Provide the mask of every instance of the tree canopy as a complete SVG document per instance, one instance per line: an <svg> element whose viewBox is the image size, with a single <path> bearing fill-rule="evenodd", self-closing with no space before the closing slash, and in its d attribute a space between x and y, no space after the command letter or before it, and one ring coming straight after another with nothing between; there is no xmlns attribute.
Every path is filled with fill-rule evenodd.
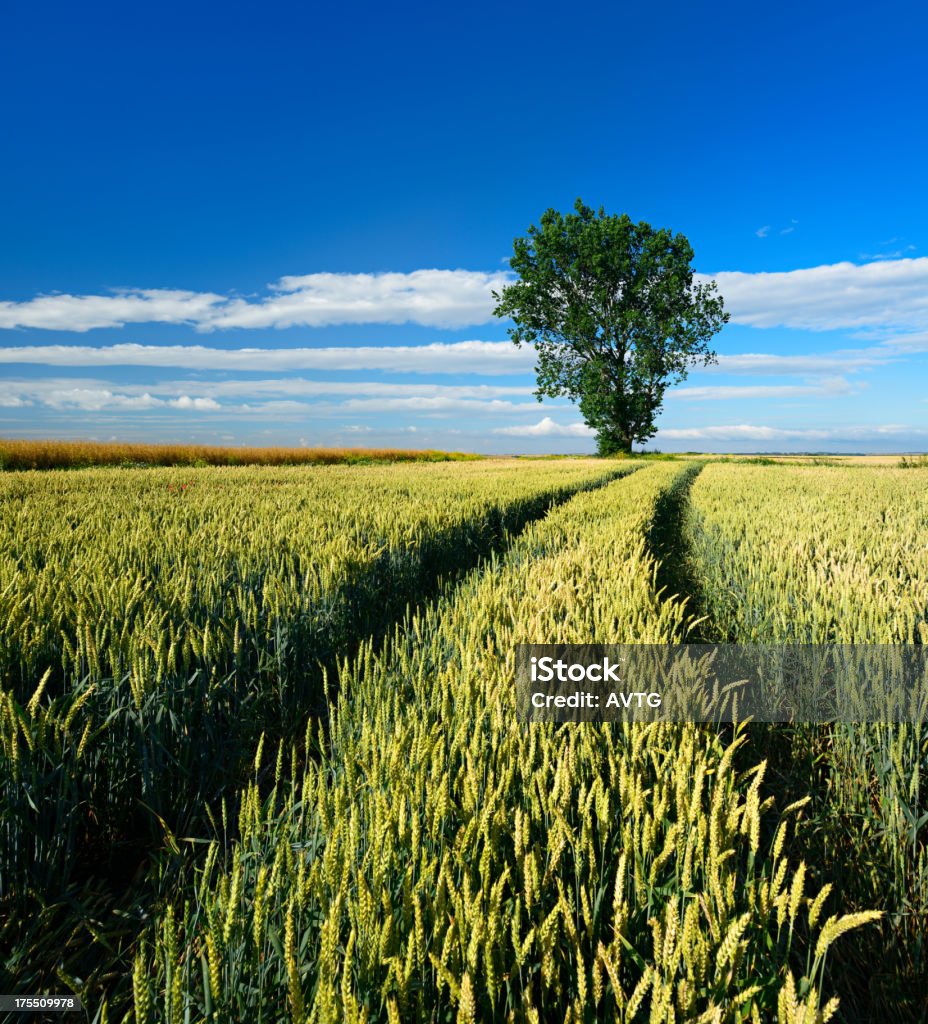
<svg viewBox="0 0 928 1024"><path fill-rule="evenodd" d="M574 213L564 215L551 208L515 242L509 266L520 278L493 295L497 302L494 315L515 322L509 333L515 345L532 344L537 352L537 398L567 397L577 402L586 423L595 430L600 454L626 453L654 435L666 388L685 379L689 366L717 361L708 343L729 318L714 282L694 283L693 250L685 236L619 216L594 211L577 199Z"/></svg>

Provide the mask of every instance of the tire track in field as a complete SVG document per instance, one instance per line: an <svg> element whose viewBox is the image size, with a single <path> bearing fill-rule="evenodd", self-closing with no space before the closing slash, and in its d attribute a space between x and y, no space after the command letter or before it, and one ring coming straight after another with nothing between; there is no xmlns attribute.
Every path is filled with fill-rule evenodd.
<svg viewBox="0 0 928 1024"><path fill-rule="evenodd" d="M44 893L42 911L12 915L0 925L0 935L16 952L9 964L0 961L0 987L10 991L61 988L56 969L60 966L72 976L96 979L119 976L129 984L134 935L139 934L145 917L200 861L198 845L216 837L224 848L238 834L235 815L220 814L218 805L229 790L236 792L252 763L258 737L232 719L211 736L224 738L225 750L203 749L202 756L212 775L207 793L195 785L186 792L173 792L178 808L177 820L162 822L167 834L143 813L135 821L124 821L119 856L111 863L97 859L87 871L72 878L66 894ZM361 617L327 656L305 666L297 683L306 703L268 725L264 741L270 750L280 742L304 738L307 719L314 719L326 731L330 706L339 696L331 684L327 699L322 690L322 677L337 681L339 664L353 661L366 641L376 653L403 622L430 602L453 591L494 556L504 555L526 529L580 493L601 489L641 469L640 463L609 467L598 477L553 489L510 507L487 511L486 520L467 543L462 543L461 528L428 538L432 555L423 559L421 569L391 592L383 579L345 580L359 606L379 588L382 598L376 614ZM89 921L106 942L87 942L63 962L61 936L80 931L82 921ZM273 781L273 762L269 763L263 782ZM175 833L180 838L183 853L176 847ZM211 819L210 804L217 812Z"/></svg>
<svg viewBox="0 0 928 1024"><path fill-rule="evenodd" d="M693 483L704 467L706 462L698 461L686 467L674 483L658 500L653 521L647 537L649 551L658 563L656 585L663 601L675 596L686 602L692 624L688 632L688 643L706 642L711 630L705 621L698 574L687 540L686 523L690 508L689 495Z"/></svg>
<svg viewBox="0 0 928 1024"><path fill-rule="evenodd" d="M439 538L430 542L442 550L443 558L436 558L440 568L424 565L418 584L398 595L386 595L379 614L356 627L352 637L310 671L318 682L315 690L322 695L321 681L324 673L330 681L338 678L338 669L345 661L352 662L365 643L371 643L374 654L378 653L388 637L429 603L451 594L474 572L486 565L492 557L504 556L529 526L543 519L555 509L565 504L579 494L600 489L622 480L641 468L637 463L630 466L618 466L604 472L601 477L538 496L516 513L498 510L497 521L489 527L483 543L449 551ZM304 714L324 720L328 717L329 705L337 696L330 684L329 696L306 707ZM449 573L446 567L452 555L455 562ZM268 739L277 740L281 737L268 735Z"/></svg>

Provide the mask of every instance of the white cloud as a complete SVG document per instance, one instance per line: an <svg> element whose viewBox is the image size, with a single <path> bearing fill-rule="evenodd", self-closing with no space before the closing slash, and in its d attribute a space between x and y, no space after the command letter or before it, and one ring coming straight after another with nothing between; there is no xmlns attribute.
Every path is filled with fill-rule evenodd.
<svg viewBox="0 0 928 1024"><path fill-rule="evenodd" d="M686 401L699 401L737 399L783 398L817 396L841 396L855 394L855 389L844 377L831 377L814 384L800 385L736 385L698 386L678 388L668 392L668 398Z"/></svg>
<svg viewBox="0 0 928 1024"><path fill-rule="evenodd" d="M22 302L0 301L0 328L28 327L83 332L91 329L147 322L194 324L200 332L221 328L284 328L294 326L328 326L338 324L411 323L440 328L458 328L491 320L494 303L491 294L514 279L510 272L425 269L406 273L345 274L322 273L284 277L269 287L271 295L255 300L204 293L155 289L122 291L112 295L44 295Z"/></svg>
<svg viewBox="0 0 928 1024"><path fill-rule="evenodd" d="M168 400L167 405L181 409L192 409L202 411L216 411L222 408L220 404L211 398L198 397L194 398L187 395L182 395L175 399Z"/></svg>
<svg viewBox="0 0 928 1024"><path fill-rule="evenodd" d="M362 425L352 424L340 428L337 434L353 435L364 435L374 433L374 428L367 425ZM376 432L390 436L405 434L414 434L418 432L418 428L414 426L395 426L391 425ZM451 430L446 430L445 433L457 433L457 431Z"/></svg>
<svg viewBox="0 0 928 1024"><path fill-rule="evenodd" d="M898 424L878 425L858 425L830 428L786 428L747 424L722 425L685 428L674 428L660 429L659 440L752 441L862 441L890 438L896 436L913 436L928 435L928 430Z"/></svg>
<svg viewBox="0 0 928 1024"><path fill-rule="evenodd" d="M581 437L586 438L592 436L594 431L582 422L574 422L567 424L557 423L549 417L544 417L538 423L531 425L497 428L493 432L500 435L527 437Z"/></svg>
<svg viewBox="0 0 928 1024"><path fill-rule="evenodd" d="M193 370L246 371L366 370L406 373L416 373L504 375L531 372L536 357L530 346L518 348L510 342L474 341L413 346L378 346L271 349L250 348L226 349L182 345L166 346L123 344L99 347L63 345L0 347L0 364L24 363L61 366L128 366L169 367Z"/></svg>
<svg viewBox="0 0 928 1024"><path fill-rule="evenodd" d="M370 382L321 382L301 380L227 381L176 381L121 384L87 379L49 378L36 380L0 380L0 405L9 408L29 405L90 410L175 408L180 410L217 411L233 414L286 416L314 414L328 416L342 412L376 414L402 411L430 415L536 415L538 402L508 401L508 396L529 396L532 389L454 386L433 384L411 385ZM219 398L239 400L221 404Z"/></svg>
<svg viewBox="0 0 928 1024"><path fill-rule="evenodd" d="M876 253L863 253L859 254L859 259L866 261L877 260L889 260L901 258L913 252L917 251L917 247L913 244L909 244L904 247L896 249L892 251ZM891 239L881 244L889 245L899 240L897 239Z"/></svg>
<svg viewBox="0 0 928 1024"><path fill-rule="evenodd" d="M858 264L846 262L784 272L767 273L721 272L714 276L734 322L755 327L783 326L817 331L875 327L898 330L928 329L928 256ZM706 275L699 275L701 280L710 280Z"/></svg>
<svg viewBox="0 0 928 1024"><path fill-rule="evenodd" d="M258 380L185 381L169 381L159 385L166 388L183 389L208 393L217 396L230 397L271 394L289 395L300 397L335 396L373 396L379 398L431 398L488 400L504 397L527 397L535 393L532 386L453 385L427 383L419 384L395 383L387 381L324 381L301 378L277 378Z"/></svg>
<svg viewBox="0 0 928 1024"><path fill-rule="evenodd" d="M274 400L260 403L246 403L239 405L227 405L221 406L224 412L232 414L264 415L274 417L284 417L294 415L304 415L310 412L323 414L340 407L330 404L322 404L312 405L302 402L291 400Z"/></svg>
<svg viewBox="0 0 928 1024"><path fill-rule="evenodd" d="M146 322L191 324L201 331L223 328L277 328L342 324L411 323L439 328L457 328L491 321L494 303L491 294L515 279L511 272L425 269L406 273L347 274L322 273L282 277L264 297L248 298L162 289L127 290L107 295L43 295L22 302L0 301L0 328L26 327L76 331ZM727 270L714 275L734 322L757 327L783 326L813 330L852 329L928 330L928 257L879 260L861 264L847 262L782 272L749 273ZM767 224L756 233L764 238L771 229ZM696 275L702 281L713 279L707 275Z"/></svg>
<svg viewBox="0 0 928 1024"><path fill-rule="evenodd" d="M319 381L296 378L252 380L171 380L141 384L115 384L109 381L78 378L10 379L0 381L0 401L28 398L41 400L51 392L88 388L118 390L127 395L140 395L147 392L177 394L201 395L213 398L249 398L257 396L278 395L301 398L312 398L328 396L352 398L371 396L377 399L450 400L470 400L485 403L502 398L531 396L534 392L530 386L515 387L483 385L401 384L382 381ZM537 404L525 406L537 412Z"/></svg>
<svg viewBox="0 0 928 1024"><path fill-rule="evenodd" d="M221 406L214 399L184 395L171 398L159 398L146 391L139 394L118 393L104 388L73 387L52 389L41 395L42 403L51 408L62 410L100 411L107 410L143 410L163 408L211 412L221 410Z"/></svg>
<svg viewBox="0 0 928 1024"><path fill-rule="evenodd" d="M424 413L473 413L488 414L499 413L504 414L521 413L538 414L538 403L513 403L497 399L486 400L474 399L463 399L440 396L422 397L370 399L348 399L342 406L345 410L359 412L374 413L400 411L408 411Z"/></svg>
<svg viewBox="0 0 928 1024"><path fill-rule="evenodd" d="M839 350L828 353L801 355L783 355L768 353L719 354L717 364L698 370L701 373L747 374L761 376L804 376L853 372L869 369L892 360L897 353L895 343L859 349Z"/></svg>
<svg viewBox="0 0 928 1024"><path fill-rule="evenodd" d="M201 329L238 327L251 328L373 323L410 323L443 328L456 328L485 322L492 317L493 301L490 292L501 288L513 279L507 272L486 273L471 271L429 269L409 273L345 274L322 273L285 277L272 287L274 295L257 303L239 299L231 300L225 307L200 325Z"/></svg>
<svg viewBox="0 0 928 1024"><path fill-rule="evenodd" d="M105 296L77 296L66 294L43 295L24 302L0 301L0 328L27 327L84 332L94 328L120 327L126 324L149 323L200 323L211 315L215 308L226 300L217 294L157 289L128 290Z"/></svg>
<svg viewBox="0 0 928 1024"><path fill-rule="evenodd" d="M887 341L883 342L881 347L885 347L894 353L902 355L928 353L928 331L915 333L897 336Z"/></svg>
<svg viewBox="0 0 928 1024"><path fill-rule="evenodd" d="M764 225L755 232L756 236L759 238L765 238L769 233L770 229L770 225Z"/></svg>
<svg viewBox="0 0 928 1024"><path fill-rule="evenodd" d="M33 364L49 366L110 367L159 367L195 371L247 372L370 371L424 374L471 374L483 376L531 374L536 356L530 347L517 348L509 342L472 341L413 346L376 346L276 349L223 349L200 346L120 344L100 347L68 345L0 346L0 364ZM759 376L812 376L852 373L884 364L898 357L928 351L928 332L900 336L876 346L805 355L783 355L768 353L721 354L716 365L700 368L699 373L749 374ZM440 385L308 381L299 378L283 380L229 381L210 385L178 381L178 387L220 388L227 395L272 392L291 394L364 393L402 395L433 394ZM457 397L491 397L532 393L527 386L457 385Z"/></svg>

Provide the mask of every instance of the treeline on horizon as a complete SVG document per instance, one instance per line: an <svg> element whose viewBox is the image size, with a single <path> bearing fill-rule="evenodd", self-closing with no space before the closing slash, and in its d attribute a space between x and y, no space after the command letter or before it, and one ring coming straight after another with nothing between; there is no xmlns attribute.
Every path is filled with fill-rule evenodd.
<svg viewBox="0 0 928 1024"><path fill-rule="evenodd" d="M120 466L129 467L162 466L311 465L413 462L466 461L481 459L475 454L428 449L412 450L384 448L225 447L221 446L51 440L0 439L0 470L61 469L101 466Z"/></svg>

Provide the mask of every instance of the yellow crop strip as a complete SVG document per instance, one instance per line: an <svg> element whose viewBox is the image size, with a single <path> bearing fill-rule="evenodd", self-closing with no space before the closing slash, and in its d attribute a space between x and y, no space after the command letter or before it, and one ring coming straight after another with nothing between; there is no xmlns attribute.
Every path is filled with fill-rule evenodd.
<svg viewBox="0 0 928 1024"><path fill-rule="evenodd" d="M348 448L240 447L168 444L108 443L84 441L0 439L0 470L56 469L101 466L230 466L263 465L271 466L414 462L465 461L480 459L479 455L435 450Z"/></svg>

